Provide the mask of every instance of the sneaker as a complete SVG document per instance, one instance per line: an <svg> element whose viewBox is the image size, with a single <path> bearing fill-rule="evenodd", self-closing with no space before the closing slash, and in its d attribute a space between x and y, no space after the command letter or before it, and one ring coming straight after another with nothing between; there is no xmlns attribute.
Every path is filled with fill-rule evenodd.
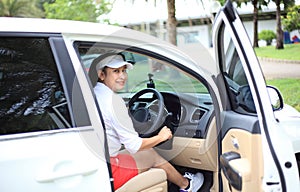
<svg viewBox="0 0 300 192"><path fill-rule="evenodd" d="M186 172L184 176L186 178L190 181L190 184L188 189L180 189L180 192L196 192L200 189L203 184L204 180L204 178L203 174L199 172L195 174L190 173Z"/></svg>

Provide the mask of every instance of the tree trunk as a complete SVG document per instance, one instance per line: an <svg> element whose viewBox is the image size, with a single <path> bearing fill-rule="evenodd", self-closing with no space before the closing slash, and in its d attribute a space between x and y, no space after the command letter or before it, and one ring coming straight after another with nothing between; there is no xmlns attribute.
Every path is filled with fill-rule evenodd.
<svg viewBox="0 0 300 192"><path fill-rule="evenodd" d="M276 42L276 49L284 49L283 38L283 33L281 23L281 15L280 4L280 0L276 0L275 3L276 1L276 20L277 26L276 31L277 35Z"/></svg>
<svg viewBox="0 0 300 192"><path fill-rule="evenodd" d="M169 42L175 45L177 45L177 29L176 31L177 22L175 14L175 0L168 0L167 2L168 12L167 29L168 36L169 40Z"/></svg>
<svg viewBox="0 0 300 192"><path fill-rule="evenodd" d="M253 13L253 36L254 34L253 39L253 46L254 48L259 47L258 42L258 15L257 0L253 0L252 3L254 8Z"/></svg>

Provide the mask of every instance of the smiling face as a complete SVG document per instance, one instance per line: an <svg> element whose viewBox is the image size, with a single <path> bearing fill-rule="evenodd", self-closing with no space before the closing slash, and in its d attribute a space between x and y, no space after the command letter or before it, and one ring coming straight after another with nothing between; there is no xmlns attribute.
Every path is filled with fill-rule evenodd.
<svg viewBox="0 0 300 192"><path fill-rule="evenodd" d="M116 92L124 88L126 82L128 77L127 73L127 69L126 65L123 66L118 68L114 68L106 67L103 69L98 71L98 76L102 83L103 83L113 91Z"/></svg>

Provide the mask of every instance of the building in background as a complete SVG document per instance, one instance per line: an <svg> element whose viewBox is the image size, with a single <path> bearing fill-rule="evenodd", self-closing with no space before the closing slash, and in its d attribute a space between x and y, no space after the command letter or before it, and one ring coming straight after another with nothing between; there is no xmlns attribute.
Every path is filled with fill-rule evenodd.
<svg viewBox="0 0 300 192"><path fill-rule="evenodd" d="M167 41L166 25L167 17L167 5L166 0L161 0L135 1L115 0L112 11L108 15L104 16L109 19L112 24L116 23L122 26L147 33ZM182 0L180 1L176 1L176 16L178 24L177 27L177 45L180 46L185 44L200 43L206 47L212 47L212 40L211 33L213 17L211 7L212 0ZM276 32L276 6L274 3L270 3L268 7L264 7L259 13L258 32L265 30L271 30ZM250 38L251 42L253 41L253 7L250 3L247 5L243 4L240 8L237 8L238 12ZM295 31L290 34L291 38L295 35L299 36L298 31Z"/></svg>

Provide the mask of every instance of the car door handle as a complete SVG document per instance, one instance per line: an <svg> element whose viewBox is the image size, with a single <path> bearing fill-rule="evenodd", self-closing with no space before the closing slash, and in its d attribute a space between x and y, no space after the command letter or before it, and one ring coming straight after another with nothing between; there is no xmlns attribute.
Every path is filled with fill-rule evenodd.
<svg viewBox="0 0 300 192"><path fill-rule="evenodd" d="M68 166L64 167L64 165L63 165L58 169L56 171L54 167L51 167L53 168L42 172L36 177L36 181L41 182L39 183L51 182L61 179L70 177L82 175L83 176L89 175L97 171L98 170L98 166L89 164L85 162L86 163L81 163L69 164ZM61 164L66 164L64 161L63 163L59 163Z"/></svg>
<svg viewBox="0 0 300 192"><path fill-rule="evenodd" d="M236 152L231 151L229 152L224 153L220 156L220 160L221 168L224 174L231 186L232 186L239 191L243 190L242 189L242 177L241 173L237 170L233 169L235 168L231 166L229 162L233 160L239 159L241 158L240 154Z"/></svg>

